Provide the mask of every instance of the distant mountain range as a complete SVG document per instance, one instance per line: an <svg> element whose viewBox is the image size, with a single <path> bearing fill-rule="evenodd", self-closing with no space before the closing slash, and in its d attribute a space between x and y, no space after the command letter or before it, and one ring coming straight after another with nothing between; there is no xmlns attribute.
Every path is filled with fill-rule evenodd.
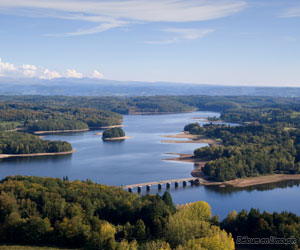
<svg viewBox="0 0 300 250"><path fill-rule="evenodd" d="M0 95L54 95L77 96L140 96L163 95L211 95L234 96L240 95L251 96L266 96L289 97L300 97L300 88L290 87L261 87L239 86L225 86L219 85L197 84L170 83L168 82L136 82L92 79L88 78L77 79L73 78L62 78L49 80L45 80L30 78L15 79L11 78L0 77Z"/></svg>

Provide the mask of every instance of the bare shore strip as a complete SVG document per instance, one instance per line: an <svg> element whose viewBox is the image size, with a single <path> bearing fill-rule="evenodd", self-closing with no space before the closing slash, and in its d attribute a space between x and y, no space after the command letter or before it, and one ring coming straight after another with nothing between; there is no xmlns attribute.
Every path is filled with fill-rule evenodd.
<svg viewBox="0 0 300 250"><path fill-rule="evenodd" d="M170 153L166 154L176 155L180 156L175 158L166 159L164 160L175 161L184 162L195 163L195 168L191 174L194 177L198 177L201 181L200 180L201 185L205 185L207 186L212 185L216 185L222 187L231 186L240 188L253 186L284 181L291 180L300 180L300 174L277 174L261 176L256 177L240 178L233 180L221 182L216 182L207 180L204 175L202 169L206 162L200 159L194 158L192 154L184 154Z"/></svg>
<svg viewBox="0 0 300 250"><path fill-rule="evenodd" d="M113 128L122 127L125 125L114 125L110 126L96 127L94 128L94 127L83 129L66 130L61 130L45 131L36 131L33 133L37 135L46 134L59 133L63 133L80 132L85 132L91 130L89 129L104 129Z"/></svg>
<svg viewBox="0 0 300 250"><path fill-rule="evenodd" d="M107 138L103 138L104 141L110 141L123 140L131 138L130 136L125 136L123 137L119 137Z"/></svg>
<svg viewBox="0 0 300 250"><path fill-rule="evenodd" d="M125 126L123 125L112 125L110 126L104 126L100 127L100 129L104 129L115 128L119 128Z"/></svg>
<svg viewBox="0 0 300 250"><path fill-rule="evenodd" d="M176 134L174 135L161 135L161 137L174 138L181 138L179 139L185 138L190 140L169 140L164 140L160 142L167 143L203 143L211 145L220 145L221 143L217 141L206 137L206 136L201 135L197 135L189 134L191 133L184 131L186 132Z"/></svg>
<svg viewBox="0 0 300 250"><path fill-rule="evenodd" d="M50 156L63 155L67 155L72 154L77 151L73 150L71 151L65 152L49 153L43 153L27 154L0 154L0 159L10 158L17 157L29 157L46 156Z"/></svg>

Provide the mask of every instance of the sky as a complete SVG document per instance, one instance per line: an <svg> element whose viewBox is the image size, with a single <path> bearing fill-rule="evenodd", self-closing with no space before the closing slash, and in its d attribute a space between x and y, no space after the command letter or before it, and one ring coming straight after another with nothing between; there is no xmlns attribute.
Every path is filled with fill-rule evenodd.
<svg viewBox="0 0 300 250"><path fill-rule="evenodd" d="M126 81L146 81L153 82L160 81L185 83L269 86L300 86L300 0L295 0L0 0L0 77L35 77L43 79L53 79L63 77L81 78L85 77Z"/></svg>

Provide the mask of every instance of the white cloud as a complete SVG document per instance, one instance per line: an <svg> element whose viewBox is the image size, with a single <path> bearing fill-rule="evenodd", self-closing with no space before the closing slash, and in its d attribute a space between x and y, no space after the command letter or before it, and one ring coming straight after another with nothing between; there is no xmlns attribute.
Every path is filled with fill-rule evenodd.
<svg viewBox="0 0 300 250"><path fill-rule="evenodd" d="M100 79L104 78L104 75L100 72L98 70L94 70L92 76L93 78L97 78Z"/></svg>
<svg viewBox="0 0 300 250"><path fill-rule="evenodd" d="M3 62L1 58L0 59L0 77L34 77L42 79L51 79L64 77L69 78L83 78L84 74L81 73L74 69L68 69L63 73L58 72L54 70L50 70L50 69L39 66L28 64L24 64L20 66L16 66L13 64L7 62ZM100 71L96 70L95 69L92 73L91 77L100 79L104 77L104 76Z"/></svg>
<svg viewBox="0 0 300 250"><path fill-rule="evenodd" d="M74 69L68 69L65 74L66 77L71 78L83 78L83 74L78 72Z"/></svg>
<svg viewBox="0 0 300 250"><path fill-rule="evenodd" d="M23 72L24 76L29 77L33 77L37 76L37 67L35 65L25 64L21 66L20 69Z"/></svg>
<svg viewBox="0 0 300 250"><path fill-rule="evenodd" d="M10 73L16 71L17 71L17 69L14 65L7 62L3 62L1 57L0 60L0 76L4 76L6 73Z"/></svg>
<svg viewBox="0 0 300 250"><path fill-rule="evenodd" d="M102 1L66 0L11 0L7 1L0 1L0 11L5 14L24 15L35 17L47 17L85 21L99 24L94 27L86 30L82 30L66 33L67 36L92 34L138 22L172 22L176 23L193 22L197 22L225 17L243 10L248 4L243 0L150 0L116 0L112 1L106 0Z"/></svg>
<svg viewBox="0 0 300 250"><path fill-rule="evenodd" d="M56 71L50 71L49 69L45 69L43 72L43 74L39 77L42 79L49 79L58 78L62 77L62 75Z"/></svg>
<svg viewBox="0 0 300 250"><path fill-rule="evenodd" d="M36 71L37 69L38 68L34 65L27 64L23 64L21 67L22 69L27 70L31 70Z"/></svg>
<svg viewBox="0 0 300 250"><path fill-rule="evenodd" d="M176 34L175 35L177 36L171 39L159 41L146 41L146 43L153 44L169 44L177 42L184 40L192 40L201 38L215 31L212 29L199 29L179 28L168 28L168 29L161 30L168 33Z"/></svg>

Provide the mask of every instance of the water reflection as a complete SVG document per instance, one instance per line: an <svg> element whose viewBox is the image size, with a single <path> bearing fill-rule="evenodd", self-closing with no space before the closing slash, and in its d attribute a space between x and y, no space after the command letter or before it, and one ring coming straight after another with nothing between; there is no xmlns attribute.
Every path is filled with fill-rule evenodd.
<svg viewBox="0 0 300 250"><path fill-rule="evenodd" d="M137 188L134 188L132 192L137 193L141 196L149 194L158 194L162 195L166 191L174 194L177 192L181 192L185 190L188 191L192 190L197 191L197 189L204 189L208 193L216 193L223 196L230 196L235 194L235 193L244 191L249 192L257 191L260 192L277 189L285 189L295 187L300 187L300 180L286 180L281 182L262 184L253 186L245 187L237 187L229 186L221 187L217 185L207 185L207 186L196 184L192 185L188 184L184 187L181 182L178 187L175 187L173 183L170 188L166 188L166 184L159 190L157 185L152 185L150 191L146 191L146 187L143 187L141 192L138 192Z"/></svg>

